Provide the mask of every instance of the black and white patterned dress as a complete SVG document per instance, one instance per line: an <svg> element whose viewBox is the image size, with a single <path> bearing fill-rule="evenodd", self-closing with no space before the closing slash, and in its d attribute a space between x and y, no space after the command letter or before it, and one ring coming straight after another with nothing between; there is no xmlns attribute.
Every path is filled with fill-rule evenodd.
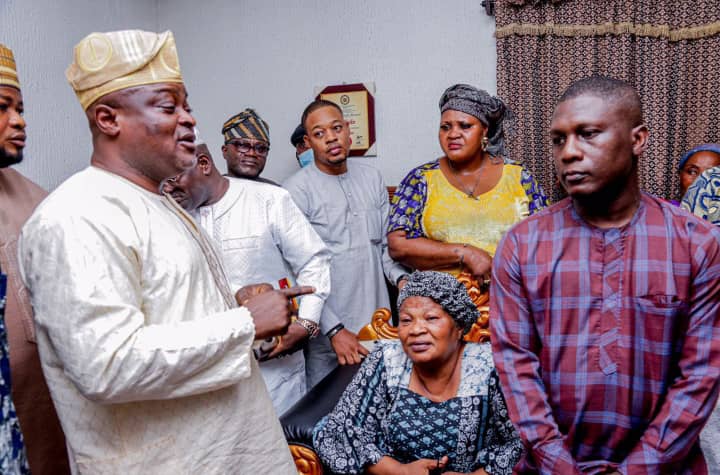
<svg viewBox="0 0 720 475"><path fill-rule="evenodd" d="M0 272L0 475L21 475L30 474L23 440L15 408L12 400L10 375L9 354L4 316L6 302L7 276Z"/></svg>
<svg viewBox="0 0 720 475"><path fill-rule="evenodd" d="M314 447L324 464L336 474L360 474L369 465L375 464L384 456L389 456L404 464L421 458L438 459L446 454L450 460L446 470L467 473L483 467L491 475L512 473L512 469L523 453L522 444L509 418L492 359L490 344L466 344L461 363L461 382L455 397L443 402L436 403L408 389L412 366L399 341L381 341L366 359L332 412L318 423L314 432Z"/></svg>

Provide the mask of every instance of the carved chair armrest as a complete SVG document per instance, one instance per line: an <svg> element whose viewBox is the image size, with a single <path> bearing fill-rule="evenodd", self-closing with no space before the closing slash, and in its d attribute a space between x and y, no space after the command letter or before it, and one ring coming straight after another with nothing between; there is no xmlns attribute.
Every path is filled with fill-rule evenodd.
<svg viewBox="0 0 720 475"><path fill-rule="evenodd" d="M322 464L319 458L312 448L309 448L303 445L300 445L289 443L289 448L297 469L299 475L322 475L323 471Z"/></svg>

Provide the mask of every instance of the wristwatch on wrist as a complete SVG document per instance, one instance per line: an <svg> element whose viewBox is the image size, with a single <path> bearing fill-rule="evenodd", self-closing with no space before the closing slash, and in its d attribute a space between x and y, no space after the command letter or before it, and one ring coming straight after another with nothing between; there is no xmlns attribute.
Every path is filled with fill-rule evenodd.
<svg viewBox="0 0 720 475"><path fill-rule="evenodd" d="M294 321L304 328L308 332L309 338L314 338L318 336L320 332L320 329L318 324L312 321L306 319L298 318Z"/></svg>
<svg viewBox="0 0 720 475"><path fill-rule="evenodd" d="M326 335L328 339L332 339L336 334L345 328L343 324L340 323L327 332Z"/></svg>

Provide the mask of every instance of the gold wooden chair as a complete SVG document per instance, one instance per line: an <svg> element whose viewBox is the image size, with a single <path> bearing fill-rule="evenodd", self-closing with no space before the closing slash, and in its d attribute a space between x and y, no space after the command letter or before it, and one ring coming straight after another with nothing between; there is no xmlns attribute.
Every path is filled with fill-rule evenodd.
<svg viewBox="0 0 720 475"><path fill-rule="evenodd" d="M298 425L293 419L297 417L293 412L296 407L308 406L302 402L306 399L317 401L323 398L333 399L331 409L342 393L356 371L357 367L342 366L337 368L306 395L295 407L290 409L281 419L288 440L288 444L296 465L299 475L323 475L323 470L321 461L308 442L308 434L301 436L294 431L294 426ZM472 300L478 308L480 313L477 321L464 339L469 342L484 342L490 340L489 321L489 293L486 287L481 287L471 275L466 273L461 273L457 279L465 285ZM391 311L387 308L379 308L372 315L371 322L360 330L357 337L362 341L371 341L381 339L398 339L397 327L393 326L391 322Z"/></svg>

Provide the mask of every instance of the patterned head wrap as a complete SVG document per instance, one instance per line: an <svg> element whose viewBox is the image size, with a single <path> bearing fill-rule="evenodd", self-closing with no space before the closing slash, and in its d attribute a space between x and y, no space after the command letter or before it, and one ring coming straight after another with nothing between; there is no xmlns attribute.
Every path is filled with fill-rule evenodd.
<svg viewBox="0 0 720 475"><path fill-rule="evenodd" d="M682 199L681 207L686 210L720 227L720 167L715 167L707 170L700 175L689 188Z"/></svg>
<svg viewBox="0 0 720 475"><path fill-rule="evenodd" d="M0 86L11 86L20 89L15 60L12 51L4 45L0 44Z"/></svg>
<svg viewBox="0 0 720 475"><path fill-rule="evenodd" d="M66 77L76 94L82 106L85 110L101 97L116 91L142 85L161 83L183 83L174 37L171 31L156 33L137 30L125 30L103 33L91 33L75 46L73 63L66 70Z"/></svg>
<svg viewBox="0 0 720 475"><path fill-rule="evenodd" d="M448 88L443 94L439 102L441 114L447 110L456 110L474 116L488 128L487 134L488 144L486 151L491 155L495 157L505 156L504 130L503 121L511 122L514 116L501 99L491 95L485 91L466 84L458 84Z"/></svg>
<svg viewBox="0 0 720 475"><path fill-rule="evenodd" d="M399 308L408 297L415 296L426 297L431 299L442 307L455 321L464 334L468 333L479 316L479 311L471 299L464 285L451 275L447 273L434 271L416 271L410 275L405 285L400 292L397 303Z"/></svg>
<svg viewBox="0 0 720 475"><path fill-rule="evenodd" d="M244 138L263 141L269 144L269 126L251 107L246 109L230 118L223 124L222 131L224 138L225 144L235 139Z"/></svg>
<svg viewBox="0 0 720 475"><path fill-rule="evenodd" d="M692 156L696 153L704 151L708 151L713 152L720 155L720 144L712 143L706 143L697 146L685 153L682 157L679 163L678 168L680 170L682 169L690 158Z"/></svg>

